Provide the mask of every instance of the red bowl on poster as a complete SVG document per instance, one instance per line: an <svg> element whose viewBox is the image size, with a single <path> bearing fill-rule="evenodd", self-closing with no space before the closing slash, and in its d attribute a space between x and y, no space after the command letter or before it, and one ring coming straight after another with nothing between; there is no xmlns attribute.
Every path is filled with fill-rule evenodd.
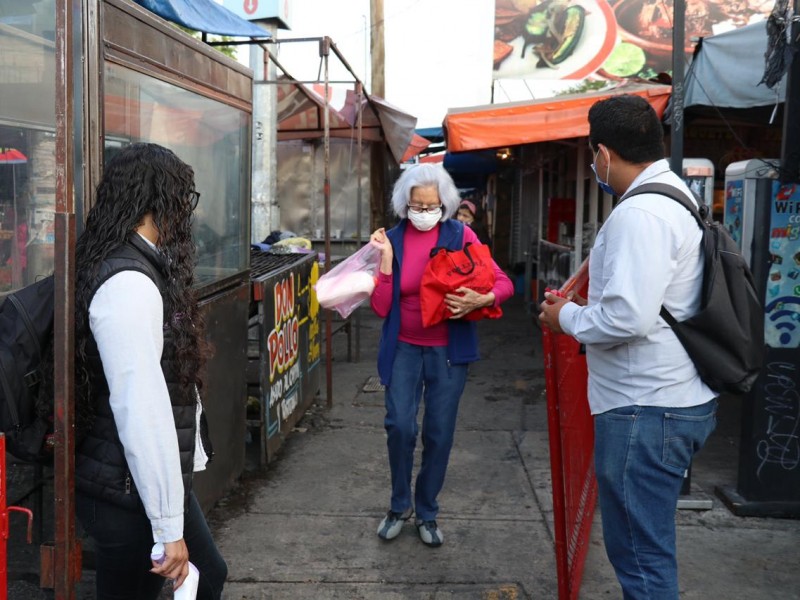
<svg viewBox="0 0 800 600"><path fill-rule="evenodd" d="M672 14L666 19L660 19L654 22L648 20L648 25L654 32L659 31L658 35L646 35L641 30L642 12L653 4L647 0L621 0L614 5L614 11L621 38L640 47L651 57L662 59L671 58L672 50ZM685 52L690 54L693 50L693 44L690 40L693 35L706 35L706 32L687 32L685 47ZM664 0L663 4L668 8L672 8L672 0Z"/></svg>

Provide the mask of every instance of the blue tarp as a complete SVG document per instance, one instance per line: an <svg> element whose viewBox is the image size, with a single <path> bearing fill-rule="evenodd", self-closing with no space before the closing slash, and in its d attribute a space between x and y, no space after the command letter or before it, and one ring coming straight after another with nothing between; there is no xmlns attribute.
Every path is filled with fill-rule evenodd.
<svg viewBox="0 0 800 600"><path fill-rule="evenodd" d="M141 6L167 20L197 31L230 36L267 38L271 37L270 33L255 24L243 19L212 0L134 0Z"/></svg>
<svg viewBox="0 0 800 600"><path fill-rule="evenodd" d="M497 161L496 150L481 150L461 153L446 153L443 162L443 166L453 178L458 188L484 188L488 175L497 172Z"/></svg>
<svg viewBox="0 0 800 600"><path fill-rule="evenodd" d="M767 49L766 20L703 39L701 46L686 74L684 108L696 105L744 109L762 106L769 106L785 100L786 77L773 89L759 83L764 74L765 63L764 56Z"/></svg>
<svg viewBox="0 0 800 600"><path fill-rule="evenodd" d="M415 131L417 134L433 142L439 142L443 141L444 137L443 131L442 127L431 127L427 128L417 128Z"/></svg>

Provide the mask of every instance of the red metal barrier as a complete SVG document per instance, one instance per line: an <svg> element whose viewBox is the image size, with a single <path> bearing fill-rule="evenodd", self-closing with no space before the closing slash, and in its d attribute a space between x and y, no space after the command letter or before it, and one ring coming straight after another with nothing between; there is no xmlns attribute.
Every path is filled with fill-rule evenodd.
<svg viewBox="0 0 800 600"><path fill-rule="evenodd" d="M587 373L585 356L581 353L579 344L571 337L554 333L543 327L543 338L553 496L555 547L559 595L559 600L575 600L578 596L597 497L597 488L593 460L593 423L587 400ZM588 263L586 260L579 270L559 290L564 294L573 290L586 298L588 285Z"/></svg>
<svg viewBox="0 0 800 600"><path fill-rule="evenodd" d="M8 591L7 584L7 543L9 536L9 511L15 511L24 513L28 516L27 539L28 544L32 543L32 534L33 516L32 512L28 509L15 506L6 506L7 501L6 490L6 463L5 440L4 434L0 433L0 539L0 573L0 600L6 600Z"/></svg>

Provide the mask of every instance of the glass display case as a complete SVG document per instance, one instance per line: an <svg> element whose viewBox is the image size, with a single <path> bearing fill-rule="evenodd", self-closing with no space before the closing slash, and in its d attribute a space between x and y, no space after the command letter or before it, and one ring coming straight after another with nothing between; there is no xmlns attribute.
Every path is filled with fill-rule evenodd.
<svg viewBox="0 0 800 600"><path fill-rule="evenodd" d="M53 272L55 192L55 0L40 0L31 2L0 2L0 294L23 286Z"/></svg>
<svg viewBox="0 0 800 600"><path fill-rule="evenodd" d="M0 0L0 297L54 272L56 249L68 252L75 238L60 227L73 225L79 237L85 216L95 199L93 191L101 176L104 160L127 144L150 141L168 147L193 168L200 198L193 225L199 255L195 278L200 303L206 319L206 338L216 352L207 362L203 402L209 421L214 423L215 462L194 482L200 504L206 511L237 478L245 466L247 329L250 286L250 164L253 79L252 71L130 0L83 2L89 21L75 20L71 52L58 60L72 60L70 77L57 77L56 14L80 3L57 4L56 0ZM71 145L61 140L57 156L56 111L71 116L60 123L72 129ZM68 196L56 212L57 172ZM56 363L68 358L57 354Z"/></svg>
<svg viewBox="0 0 800 600"><path fill-rule="evenodd" d="M221 281L247 269L249 253L249 200L248 189L249 113L156 78L112 63L105 63L105 153L106 159L119 148L134 142L154 142L170 148L185 162L194 168L196 184L201 199L195 212L194 231L198 251L197 285L203 285Z"/></svg>
<svg viewBox="0 0 800 600"><path fill-rule="evenodd" d="M209 71L209 81L197 84L183 77L181 85L154 69L143 69L139 57L145 48L132 48L138 60L118 60L125 51L118 48L103 61L104 157L126 144L142 141L158 143L168 147L195 170L197 188L201 196L195 217L194 230L198 248L197 286L215 285L249 269L249 106L238 97L230 98L211 88L222 87L223 75L216 81L218 66L202 66L201 58L193 61ZM0 2L0 294L23 286L53 271L55 192L55 0ZM189 49L175 43L153 61L171 69L170 60L202 47ZM106 8L106 16L117 41L124 22L118 19L115 2ZM79 231L84 208L79 201L75 206ZM157 52L162 46L150 46L147 50ZM153 41L142 35L143 44ZM204 49L205 55L216 51Z"/></svg>

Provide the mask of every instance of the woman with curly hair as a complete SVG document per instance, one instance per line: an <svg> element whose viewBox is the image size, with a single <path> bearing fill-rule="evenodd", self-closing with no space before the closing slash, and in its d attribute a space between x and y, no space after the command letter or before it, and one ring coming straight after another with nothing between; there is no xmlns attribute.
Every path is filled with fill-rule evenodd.
<svg viewBox="0 0 800 600"><path fill-rule="evenodd" d="M125 147L108 161L76 250L76 358L80 439L76 456L76 501L79 520L96 545L96 598L157 599L166 577L178 588L188 575L190 560L200 572L198 598L219 599L228 572L191 488L193 471L203 470L212 455L199 396L200 373L205 357L203 323L193 288L195 249L191 230L192 214L198 199L192 169L169 150L156 144L138 143ZM151 562L150 553L155 542L164 544L164 562Z"/></svg>

